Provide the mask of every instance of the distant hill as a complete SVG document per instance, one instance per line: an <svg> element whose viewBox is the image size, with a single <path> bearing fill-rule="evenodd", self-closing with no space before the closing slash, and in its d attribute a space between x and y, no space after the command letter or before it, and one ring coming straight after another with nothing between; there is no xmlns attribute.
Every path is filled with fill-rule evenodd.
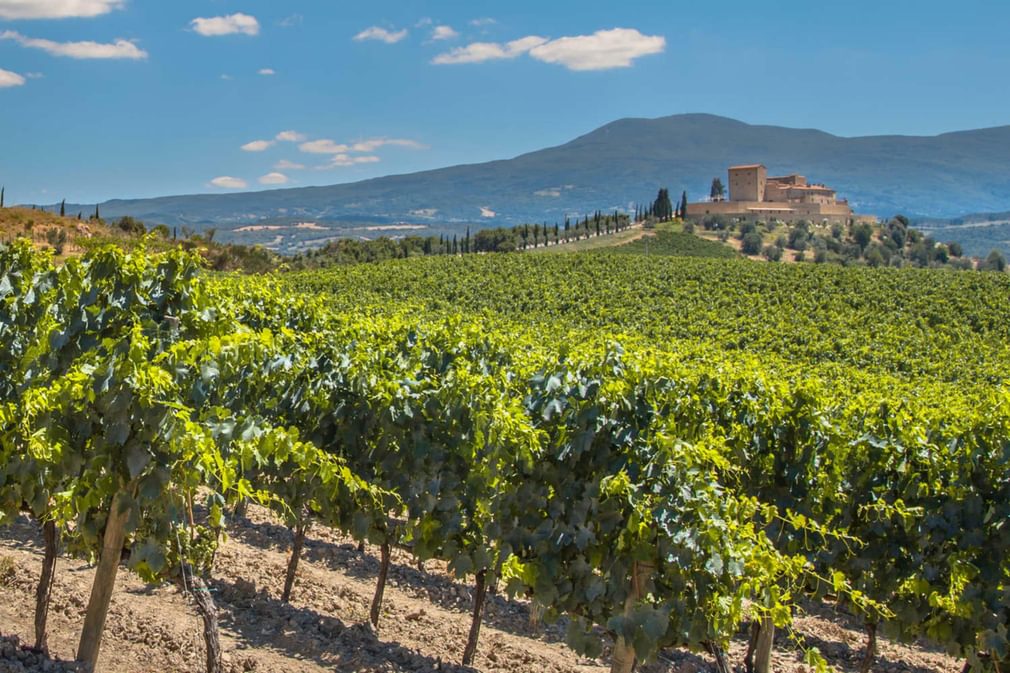
<svg viewBox="0 0 1010 673"><path fill-rule="evenodd" d="M622 208L651 199L660 185L677 194L685 188L692 199L707 194L712 177L724 177L728 164L763 162L772 174L799 172L836 188L859 212L888 216L900 212L931 217L954 217L966 212L1010 210L1010 126L925 137L889 136L842 138L821 131L754 125L707 114L687 114L654 119L620 119L562 145L503 160L379 178L350 184L241 193L176 196L136 200L113 200L100 205L105 218L128 214L149 222L202 229L215 226L224 238L264 242L282 249L295 249L339 235L371 237L396 232L387 226L407 222L434 232L459 232L466 226L497 226L526 222L563 220L565 214ZM323 228L280 228L234 231L242 226L291 225L301 221L317 221ZM74 204L73 209L94 209Z"/></svg>

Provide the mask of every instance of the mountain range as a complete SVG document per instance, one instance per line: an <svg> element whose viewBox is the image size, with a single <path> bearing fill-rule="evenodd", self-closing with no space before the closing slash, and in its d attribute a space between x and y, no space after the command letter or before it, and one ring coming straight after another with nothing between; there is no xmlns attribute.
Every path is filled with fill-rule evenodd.
<svg viewBox="0 0 1010 673"><path fill-rule="evenodd" d="M886 217L900 212L918 217L953 218L965 213L1010 210L1010 126L923 136L840 137L818 130L755 125L709 114L686 114L653 119L632 118L615 121L562 145L501 160L377 178L349 184L224 194L203 194L105 202L99 205L104 218L132 215L145 222L201 230L214 226L226 239L261 242L289 251L311 246L324 239L347 235L368 237L405 231L462 232L465 227L500 226L526 222L563 221L565 216L629 208L649 201L663 185L676 195L685 189L691 201L706 196L713 177L725 178L729 164L764 163L771 174L804 173L810 180L829 184L859 212Z"/></svg>

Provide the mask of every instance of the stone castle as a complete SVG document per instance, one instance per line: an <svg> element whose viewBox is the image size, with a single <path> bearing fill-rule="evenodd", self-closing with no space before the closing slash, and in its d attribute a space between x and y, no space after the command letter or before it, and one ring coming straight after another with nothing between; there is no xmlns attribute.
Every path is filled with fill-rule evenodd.
<svg viewBox="0 0 1010 673"><path fill-rule="evenodd" d="M760 164L733 166L728 169L729 185L729 200L715 200L688 204L686 214L689 219L702 220L710 216L721 216L752 221L769 221L776 220L789 223L805 220L818 224L843 224L868 218L855 215L846 200L837 198L836 191L822 184L809 184L804 176L796 174L779 177L768 177L766 167Z"/></svg>

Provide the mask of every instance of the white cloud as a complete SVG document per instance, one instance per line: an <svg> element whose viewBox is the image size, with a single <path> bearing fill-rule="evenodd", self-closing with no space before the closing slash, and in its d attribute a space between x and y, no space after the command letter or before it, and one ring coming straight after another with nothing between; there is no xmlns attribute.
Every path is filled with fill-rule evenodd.
<svg viewBox="0 0 1010 673"><path fill-rule="evenodd" d="M265 185L281 185L289 183L289 177L279 172L272 172L262 176L258 179L259 183Z"/></svg>
<svg viewBox="0 0 1010 673"><path fill-rule="evenodd" d="M290 28L299 25L303 22L304 17L300 14L296 13L288 16L277 23L281 27Z"/></svg>
<svg viewBox="0 0 1010 673"><path fill-rule="evenodd" d="M52 55L68 57L76 59L124 59L139 60L148 58L148 53L136 46L133 42L123 39L118 39L112 43L99 43L91 41L69 42L62 43L46 39L31 38L12 31L6 31L0 34L0 40L13 40L25 47L40 49Z"/></svg>
<svg viewBox="0 0 1010 673"><path fill-rule="evenodd" d="M7 88L20 86L24 85L26 81L25 77L11 71L0 69L0 88Z"/></svg>
<svg viewBox="0 0 1010 673"><path fill-rule="evenodd" d="M433 24L433 20L429 17L424 17L415 24L414 28L421 28L429 26Z"/></svg>
<svg viewBox="0 0 1010 673"><path fill-rule="evenodd" d="M306 136L296 131L290 130L286 130L278 133L273 140L255 140L241 146L241 150L249 152L261 152L267 150L278 142L302 142L306 140ZM332 151L329 146L324 143L332 143L332 141L322 140L324 141L314 141L315 145L312 143L305 143L308 145L318 146L316 150L310 149L307 150L303 148L304 151L319 153L330 153L343 152L349 149L345 146L333 146ZM330 151L324 151L318 148L325 148Z"/></svg>
<svg viewBox="0 0 1010 673"><path fill-rule="evenodd" d="M261 152L266 150L274 144L274 141L264 140L255 140L241 146L241 150L248 152Z"/></svg>
<svg viewBox="0 0 1010 673"><path fill-rule="evenodd" d="M222 74L221 76L220 74L220 79L227 81L233 80L234 78L229 74Z"/></svg>
<svg viewBox="0 0 1010 673"><path fill-rule="evenodd" d="M479 63L491 60L513 59L547 42L547 38L536 36L528 36L504 44L498 43L482 42L472 43L463 47L458 47L437 56L431 62L439 65L473 63Z"/></svg>
<svg viewBox="0 0 1010 673"><path fill-rule="evenodd" d="M277 170L301 170L305 169L305 165L300 163L294 162L284 159L277 162L273 167Z"/></svg>
<svg viewBox="0 0 1010 673"><path fill-rule="evenodd" d="M263 68L258 70L258 74L262 76L272 76L276 74L275 70L271 68Z"/></svg>
<svg viewBox="0 0 1010 673"><path fill-rule="evenodd" d="M382 147L391 146L419 150L428 148L421 143L414 140L398 138L373 138L354 142L350 144L338 143L330 139L319 139L301 143L298 148L305 153L344 155L348 153L370 153Z"/></svg>
<svg viewBox="0 0 1010 673"><path fill-rule="evenodd" d="M208 37L235 34L242 34L252 36L259 35L260 25L255 17L240 13L230 15L226 16L193 19L190 24L193 30L199 34Z"/></svg>
<svg viewBox="0 0 1010 673"><path fill-rule="evenodd" d="M326 164L317 167L318 169L323 170L340 167L347 167L362 164L378 163L382 160L377 156L372 155L356 156L352 156L345 153L335 154Z"/></svg>
<svg viewBox="0 0 1010 673"><path fill-rule="evenodd" d="M215 187L227 189L244 189L248 186L245 180L229 176L220 176L211 180L209 184Z"/></svg>
<svg viewBox="0 0 1010 673"><path fill-rule="evenodd" d="M493 18L487 17L482 18L473 19L469 23L470 25L476 27L482 27L495 24L498 22Z"/></svg>
<svg viewBox="0 0 1010 673"><path fill-rule="evenodd" d="M643 56L661 53L665 50L666 42L664 37L644 35L635 29L616 28L598 31L591 35L564 37L536 47L529 52L532 57L543 62L563 65L571 70L579 71L602 70L630 67L635 59Z"/></svg>
<svg viewBox="0 0 1010 673"><path fill-rule="evenodd" d="M427 149L426 146L416 141L407 139L383 138L377 138L357 142L351 145L350 151L367 153L372 152L384 146L396 146L411 149Z"/></svg>
<svg viewBox="0 0 1010 673"><path fill-rule="evenodd" d="M485 207L480 207L480 211L481 217L486 218L492 218L496 217L497 213L493 210L488 207L484 206Z"/></svg>
<svg viewBox="0 0 1010 673"><path fill-rule="evenodd" d="M450 26L446 25L439 25L434 28L431 36L433 40L444 40L453 39L459 36L459 33Z"/></svg>
<svg viewBox="0 0 1010 673"><path fill-rule="evenodd" d="M319 139L313 141L305 142L299 145L299 149L303 152L315 154L338 154L345 153L351 149L348 145L338 144L329 139Z"/></svg>
<svg viewBox="0 0 1010 673"><path fill-rule="evenodd" d="M98 16L123 7L125 0L0 0L0 18L7 19L47 19L70 18L86 18Z"/></svg>
<svg viewBox="0 0 1010 673"><path fill-rule="evenodd" d="M372 26L360 32L352 38L356 41L376 40L391 44L397 43L406 37L408 33L407 29L403 29L398 31L392 31L376 26Z"/></svg>
<svg viewBox="0 0 1010 673"><path fill-rule="evenodd" d="M44 73L40 72L27 72L24 76L29 79L41 79L45 77Z"/></svg>
<svg viewBox="0 0 1010 673"><path fill-rule="evenodd" d="M661 53L665 50L666 42L664 37L645 35L634 29L615 28L610 30L602 30L590 35L564 37L552 40L536 36L529 36L503 44L499 43L477 42L437 55L431 62L440 65L448 64L479 63L492 60L512 59L527 53L533 58L543 62L562 65L571 70L580 71L603 70L632 66L634 60L643 56Z"/></svg>

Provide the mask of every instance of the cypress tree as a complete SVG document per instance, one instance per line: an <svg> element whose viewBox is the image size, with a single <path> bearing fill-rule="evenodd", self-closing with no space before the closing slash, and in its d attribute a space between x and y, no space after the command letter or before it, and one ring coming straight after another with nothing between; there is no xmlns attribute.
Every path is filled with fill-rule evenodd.
<svg viewBox="0 0 1010 673"><path fill-rule="evenodd" d="M5 187L1 186L0 187L0 208L3 208L4 206Z"/></svg>
<svg viewBox="0 0 1010 673"><path fill-rule="evenodd" d="M663 221L670 220L673 216L673 206L670 198L668 189L661 188L653 205L653 214L658 220Z"/></svg>
<svg viewBox="0 0 1010 673"><path fill-rule="evenodd" d="M470 243L470 229L471 228L467 227L466 234L466 239L464 252L467 253L471 252Z"/></svg>
<svg viewBox="0 0 1010 673"><path fill-rule="evenodd" d="M82 211L79 211L77 218L78 222L82 220Z"/></svg>
<svg viewBox="0 0 1010 673"><path fill-rule="evenodd" d="M680 212L681 210L681 218L686 217L687 211L688 200L686 190L682 194Z"/></svg>
<svg viewBox="0 0 1010 673"><path fill-rule="evenodd" d="M722 200L725 194L725 188L719 177L715 177L712 182L710 192L710 198L713 200Z"/></svg>
<svg viewBox="0 0 1010 673"><path fill-rule="evenodd" d="M60 209L60 215L61 217L65 217L65 200L64 198L61 202Z"/></svg>
<svg viewBox="0 0 1010 673"><path fill-rule="evenodd" d="M94 217L95 220L100 220L100 216L99 207L97 203L96 205Z"/></svg>
<svg viewBox="0 0 1010 673"><path fill-rule="evenodd" d="M556 222L554 225L554 236L555 242L557 245L559 230L558 223Z"/></svg>

